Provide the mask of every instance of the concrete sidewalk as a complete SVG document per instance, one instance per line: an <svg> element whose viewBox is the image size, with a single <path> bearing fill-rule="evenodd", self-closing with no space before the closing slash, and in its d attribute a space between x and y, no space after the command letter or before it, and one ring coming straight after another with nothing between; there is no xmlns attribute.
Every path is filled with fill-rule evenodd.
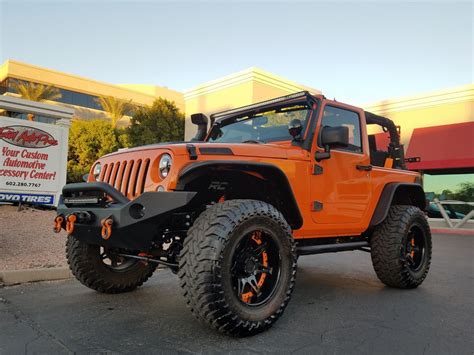
<svg viewBox="0 0 474 355"><path fill-rule="evenodd" d="M59 235L53 232L53 221L56 214L55 210L42 210L29 208L19 211L17 206L10 206L0 205L0 272L21 270L24 269L36 269L67 268L67 263L65 255L66 232L62 231Z"/></svg>

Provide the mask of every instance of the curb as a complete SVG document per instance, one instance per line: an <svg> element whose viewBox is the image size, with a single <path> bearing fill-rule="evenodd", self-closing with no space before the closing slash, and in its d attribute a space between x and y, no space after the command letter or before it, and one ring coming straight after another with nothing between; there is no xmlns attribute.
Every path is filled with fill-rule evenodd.
<svg viewBox="0 0 474 355"><path fill-rule="evenodd" d="M0 272L0 281L6 286L30 282L59 280L68 279L72 277L71 271L66 267L58 267L56 268L30 269L16 270L4 271Z"/></svg>
<svg viewBox="0 0 474 355"><path fill-rule="evenodd" d="M459 235L474 236L474 230L470 229L461 229L441 228L431 228L431 232L434 234L440 234Z"/></svg>

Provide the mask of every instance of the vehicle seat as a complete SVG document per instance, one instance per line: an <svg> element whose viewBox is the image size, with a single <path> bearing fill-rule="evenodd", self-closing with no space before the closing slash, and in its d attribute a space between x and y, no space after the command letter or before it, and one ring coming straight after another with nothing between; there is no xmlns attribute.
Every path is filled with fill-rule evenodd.
<svg viewBox="0 0 474 355"><path fill-rule="evenodd" d="M370 158L371 165L376 166L384 167L385 165L386 158L388 157L388 152L380 150L377 150L376 143L375 135L368 135L369 146Z"/></svg>

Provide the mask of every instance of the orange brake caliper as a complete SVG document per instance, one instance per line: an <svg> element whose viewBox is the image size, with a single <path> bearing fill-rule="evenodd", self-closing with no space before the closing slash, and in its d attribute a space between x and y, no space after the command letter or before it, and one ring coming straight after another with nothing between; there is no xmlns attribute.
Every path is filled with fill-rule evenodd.
<svg viewBox="0 0 474 355"><path fill-rule="evenodd" d="M413 261L414 257L415 251L414 252L415 241L413 237L411 240L412 251L411 249L410 255Z"/></svg>
<svg viewBox="0 0 474 355"><path fill-rule="evenodd" d="M241 296L242 301L245 303L249 303L251 299L252 295L253 297L253 292L249 291L250 292L243 293Z"/></svg>
<svg viewBox="0 0 474 355"><path fill-rule="evenodd" d="M249 303L254 293L253 291L248 291L250 292L243 293L241 296L243 302L248 303ZM262 232L258 231L253 234L253 235L251 239L255 241L257 245L261 245L262 243L261 237L261 233ZM265 250L262 253L262 265L266 268L268 265L268 256ZM266 272L262 273L258 282L257 283L257 287L260 288L263 286L266 276Z"/></svg>

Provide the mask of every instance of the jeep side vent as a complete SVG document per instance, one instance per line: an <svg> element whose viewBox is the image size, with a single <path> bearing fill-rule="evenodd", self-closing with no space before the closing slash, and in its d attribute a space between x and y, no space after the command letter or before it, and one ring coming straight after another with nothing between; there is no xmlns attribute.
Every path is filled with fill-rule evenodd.
<svg viewBox="0 0 474 355"><path fill-rule="evenodd" d="M233 151L229 148L225 147L200 147L199 150L200 154L205 155L233 155Z"/></svg>

